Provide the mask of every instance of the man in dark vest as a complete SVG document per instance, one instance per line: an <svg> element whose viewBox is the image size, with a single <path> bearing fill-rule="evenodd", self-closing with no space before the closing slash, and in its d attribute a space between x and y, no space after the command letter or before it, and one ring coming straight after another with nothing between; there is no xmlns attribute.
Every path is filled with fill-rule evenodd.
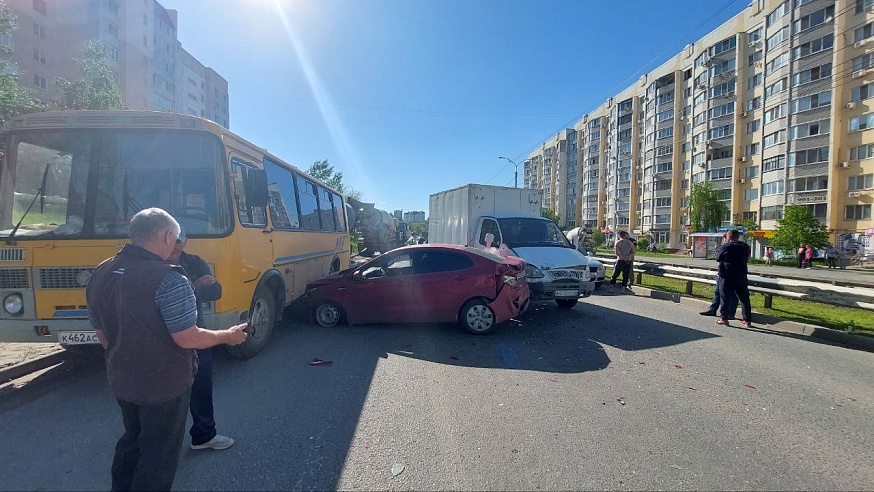
<svg viewBox="0 0 874 492"><path fill-rule="evenodd" d="M740 231L733 229L728 232L728 241L721 246L717 252L718 274L721 279L719 285L721 304L719 316L715 323L722 325L729 325L729 318L733 316L733 309L736 309L736 304L733 304L733 298L737 298L741 306L742 318L742 325L748 328L752 326L752 317L749 291L748 286L748 270L747 266L751 257L751 247L740 240Z"/></svg>
<svg viewBox="0 0 874 492"><path fill-rule="evenodd" d="M245 324L218 331L205 330L196 326L196 300L190 283L180 268L166 262L178 238L180 226L164 209L152 208L140 211L132 218L129 228L131 243L96 268L86 288L90 320L105 351L109 388L121 408L125 432L116 445L112 468L112 490L169 490L172 486L181 452L191 387L196 369L193 349L210 347L221 344L238 345L246 339Z"/></svg>

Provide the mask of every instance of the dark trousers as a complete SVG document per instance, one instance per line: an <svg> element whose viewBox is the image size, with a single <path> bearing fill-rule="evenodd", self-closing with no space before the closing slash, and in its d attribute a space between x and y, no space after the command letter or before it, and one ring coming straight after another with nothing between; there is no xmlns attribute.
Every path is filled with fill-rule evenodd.
<svg viewBox="0 0 874 492"><path fill-rule="evenodd" d="M714 313L718 313L721 302L721 286L723 282L723 278L717 275L717 280L711 305L708 310ZM738 300L737 296L730 296L729 300L730 304L728 308L729 317L734 319L738 305Z"/></svg>
<svg viewBox="0 0 874 492"><path fill-rule="evenodd" d="M610 285L615 285L617 279L621 272L622 276L621 286L624 288L628 286L632 268L633 263L632 261L620 260L617 259L614 265L614 269L610 281Z"/></svg>
<svg viewBox="0 0 874 492"><path fill-rule="evenodd" d="M837 258L835 257L827 257L828 264L828 268L837 268Z"/></svg>
<svg viewBox="0 0 874 492"><path fill-rule="evenodd" d="M720 287L720 294L721 302L720 317L724 320L728 320L734 313L729 310L732 297L741 304L742 320L752 322L751 305L747 279L744 275L735 277L725 277Z"/></svg>
<svg viewBox="0 0 874 492"><path fill-rule="evenodd" d="M214 438L216 434L216 425L214 419L212 381L212 349L197 349L198 367L191 390L190 409L193 423L190 432L192 444L197 445L203 444Z"/></svg>
<svg viewBox="0 0 874 492"><path fill-rule="evenodd" d="M170 490L173 483L181 452L189 402L190 390L186 390L182 395L167 401L152 405L139 405L121 400L116 400L121 408L125 432L116 445L112 468L112 491L149 490Z"/></svg>

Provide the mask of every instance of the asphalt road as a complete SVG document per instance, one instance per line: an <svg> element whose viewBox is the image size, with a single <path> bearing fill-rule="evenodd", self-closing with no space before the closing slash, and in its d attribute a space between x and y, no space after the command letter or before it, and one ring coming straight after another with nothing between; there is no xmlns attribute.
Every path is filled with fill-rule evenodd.
<svg viewBox="0 0 874 492"><path fill-rule="evenodd" d="M870 375L874 354L825 343L816 339L721 327L687 307L664 301L620 295L592 297L568 312L546 303L490 336L469 336L453 325L398 325L325 329L297 322L277 332L266 352L247 362L216 356L215 379L218 428L238 441L227 451L184 451L175 485L177 490L543 490L642 489L869 490L874 488L874 427L874 392ZM119 410L107 391L102 366L96 362L60 379L42 375L14 392L0 395L0 463L5 464L0 490L107 489L113 447L122 430ZM308 366L313 357L334 361L330 366Z"/></svg>

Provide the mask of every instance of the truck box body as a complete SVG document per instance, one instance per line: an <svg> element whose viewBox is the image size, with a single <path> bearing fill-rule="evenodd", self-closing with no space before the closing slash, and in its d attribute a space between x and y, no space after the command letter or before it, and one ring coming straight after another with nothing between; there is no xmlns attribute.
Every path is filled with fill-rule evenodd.
<svg viewBox="0 0 874 492"><path fill-rule="evenodd" d="M488 249L494 247L497 254L511 254L525 259L528 264L527 274L532 300L555 300L561 307L572 307L579 297L586 297L594 291L595 279L589 270L588 258L567 242L565 236L551 220L541 217L542 190L469 184L460 187L432 194L429 201L429 242L457 244Z"/></svg>
<svg viewBox="0 0 874 492"><path fill-rule="evenodd" d="M429 242L459 244L474 246L474 243L468 244L475 236L479 218L483 216L503 216L540 217L543 192L538 189L525 189L468 184L463 186L431 195L429 206Z"/></svg>

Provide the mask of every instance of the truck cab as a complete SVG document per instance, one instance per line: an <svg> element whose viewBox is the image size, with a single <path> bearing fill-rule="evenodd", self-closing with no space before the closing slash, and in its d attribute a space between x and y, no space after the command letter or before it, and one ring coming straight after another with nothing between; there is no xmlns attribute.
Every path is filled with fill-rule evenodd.
<svg viewBox="0 0 874 492"><path fill-rule="evenodd" d="M554 300L561 308L572 308L580 297L588 297L595 289L596 278L591 274L588 263L588 257L582 254L566 239L565 235L553 221L542 217L493 215L480 217L472 246L489 249L494 248L498 254L510 254L522 258L527 262L526 275L530 288L532 301L541 301Z"/></svg>

